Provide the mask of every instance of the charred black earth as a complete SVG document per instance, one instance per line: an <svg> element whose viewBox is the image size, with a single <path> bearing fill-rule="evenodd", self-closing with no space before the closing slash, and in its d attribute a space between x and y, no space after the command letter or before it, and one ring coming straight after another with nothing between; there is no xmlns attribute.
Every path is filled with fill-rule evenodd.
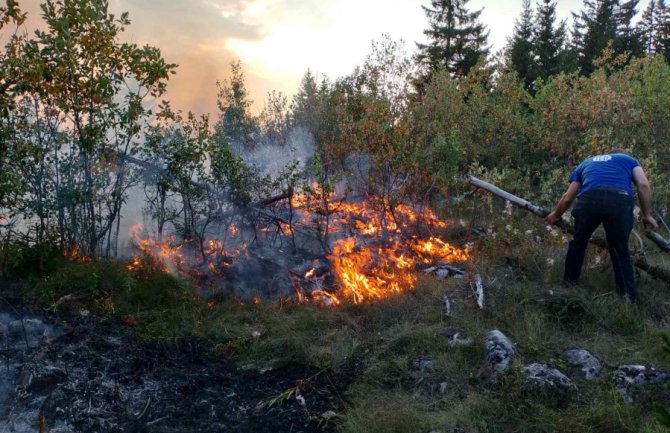
<svg viewBox="0 0 670 433"><path fill-rule="evenodd" d="M48 324L37 318L14 313L0 312L0 431L4 433L27 432L249 432L328 432L336 429L331 417L342 408L338 378L323 373L319 374L300 366L286 366L280 369L263 372L253 369L238 368L229 361L216 356L211 343L202 340L158 341L135 341L130 337L105 331L91 319L82 319L67 325L56 322Z"/></svg>

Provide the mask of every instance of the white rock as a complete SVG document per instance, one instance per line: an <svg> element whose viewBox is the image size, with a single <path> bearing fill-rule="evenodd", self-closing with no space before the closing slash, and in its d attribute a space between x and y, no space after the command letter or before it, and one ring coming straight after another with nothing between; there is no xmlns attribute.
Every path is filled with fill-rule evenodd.
<svg viewBox="0 0 670 433"><path fill-rule="evenodd" d="M580 367L584 375L587 380L594 380L599 378L602 370L602 366L599 360L587 350L581 349L573 349L565 352L566 359L570 365Z"/></svg>
<svg viewBox="0 0 670 433"><path fill-rule="evenodd" d="M575 389L574 385L568 377L557 369L544 364L534 363L524 367L524 372L525 377L524 382L525 386L529 387L536 390L540 390L548 392L552 394L556 393L565 395L567 392Z"/></svg>
<svg viewBox="0 0 670 433"><path fill-rule="evenodd" d="M487 334L485 346L486 350L486 360L493 365L496 370L500 372L507 370L517 352L515 346L508 337L507 337L500 331L496 329L491 331Z"/></svg>

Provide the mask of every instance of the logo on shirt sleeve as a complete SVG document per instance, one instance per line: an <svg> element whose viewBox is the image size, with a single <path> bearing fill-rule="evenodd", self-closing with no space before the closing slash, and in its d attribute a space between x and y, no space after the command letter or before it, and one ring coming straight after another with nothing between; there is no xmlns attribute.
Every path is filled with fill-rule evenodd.
<svg viewBox="0 0 670 433"><path fill-rule="evenodd" d="M612 156L610 155L600 155L593 157L593 161L596 162L606 162L612 160Z"/></svg>

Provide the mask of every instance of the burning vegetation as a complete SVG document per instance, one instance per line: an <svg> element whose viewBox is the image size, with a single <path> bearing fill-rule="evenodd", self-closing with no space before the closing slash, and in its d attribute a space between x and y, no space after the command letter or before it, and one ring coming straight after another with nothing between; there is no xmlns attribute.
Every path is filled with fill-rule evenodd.
<svg viewBox="0 0 670 433"><path fill-rule="evenodd" d="M230 223L223 231L222 239L178 242L176 236L149 236L140 224L131 227L131 238L139 251L126 267L131 271L151 266L208 284L234 288L234 273L245 272L239 262L259 262L274 279L286 286L273 290L283 296L288 295L301 303L310 302L330 306L374 301L415 289L418 268L442 262L466 262L470 257L468 250L453 245L441 239L449 226L426 207L418 209L404 204L391 206L388 201L368 196L361 200L337 199L334 193L313 193L317 188L313 185L309 193L296 194L285 198L263 222Z"/></svg>

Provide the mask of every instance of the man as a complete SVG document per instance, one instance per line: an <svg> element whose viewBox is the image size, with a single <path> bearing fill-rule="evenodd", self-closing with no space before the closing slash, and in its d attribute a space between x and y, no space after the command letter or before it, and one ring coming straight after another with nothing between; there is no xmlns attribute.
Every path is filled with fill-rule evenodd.
<svg viewBox="0 0 670 433"><path fill-rule="evenodd" d="M628 240L633 227L633 198L632 181L637 187L640 207L644 224L648 227L657 228L657 223L651 215L651 187L644 171L637 160L619 150L614 150L610 154L593 156L583 161L575 170L569 178L570 185L557 204L556 209L544 219L550 224L555 224L577 198L572 214L575 220L575 230L573 239L569 244L565 262L564 281L570 284L576 284L579 278L588 241L595 230L602 223L605 229L610 257L612 263L617 290L628 302L634 303L636 299L633 268L628 247Z"/></svg>

